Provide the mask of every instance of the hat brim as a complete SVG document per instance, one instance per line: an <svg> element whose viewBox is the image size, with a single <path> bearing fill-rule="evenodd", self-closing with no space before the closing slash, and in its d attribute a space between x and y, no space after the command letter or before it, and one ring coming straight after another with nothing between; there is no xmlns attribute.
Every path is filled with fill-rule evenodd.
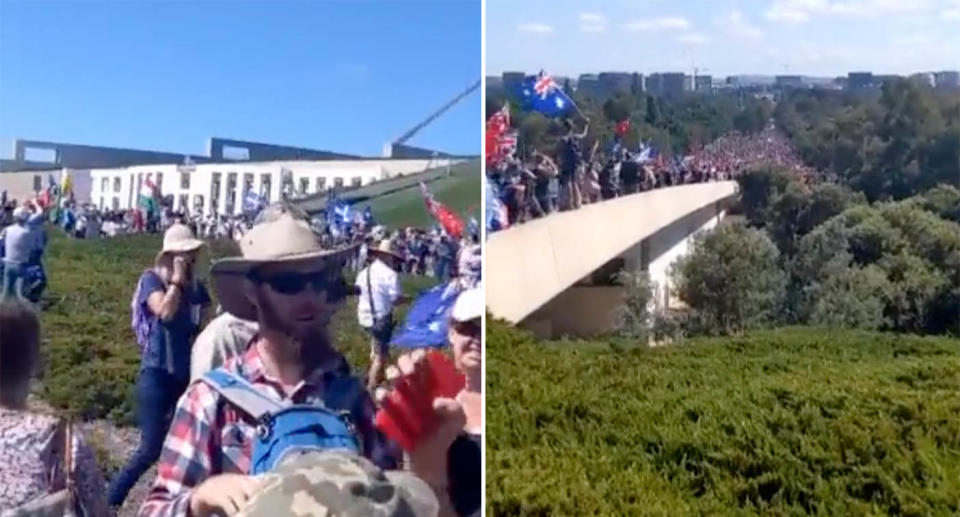
<svg viewBox="0 0 960 517"><path fill-rule="evenodd" d="M399 260L404 260L404 257L400 256L400 255L393 252L380 250L375 248L369 250L368 253L372 254L376 254L393 258Z"/></svg>
<svg viewBox="0 0 960 517"><path fill-rule="evenodd" d="M164 247L161 251L161 253L178 253L195 251L204 245L204 241L197 239L188 239L186 240L180 241L168 247Z"/></svg>
<svg viewBox="0 0 960 517"><path fill-rule="evenodd" d="M299 265L305 263L316 263L328 267L334 264L339 267L343 266L350 253L355 247L349 247L292 255L279 258L258 260L235 257L221 259L213 263L210 272L212 281L220 304L225 312L242 319L253 321L257 320L256 308L249 300L244 290L244 282L246 277L254 268L276 264Z"/></svg>

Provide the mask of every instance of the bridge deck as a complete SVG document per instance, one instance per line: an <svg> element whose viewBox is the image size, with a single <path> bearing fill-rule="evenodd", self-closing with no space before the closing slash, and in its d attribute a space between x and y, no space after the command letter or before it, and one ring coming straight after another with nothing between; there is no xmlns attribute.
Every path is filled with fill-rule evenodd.
<svg viewBox="0 0 960 517"><path fill-rule="evenodd" d="M517 323L572 285L611 259L620 255L637 243L673 222L703 207L726 200L736 193L736 181L726 181L670 187L631 195L586 206L578 210L558 213L492 234L484 246L485 264L486 303L493 316Z"/></svg>

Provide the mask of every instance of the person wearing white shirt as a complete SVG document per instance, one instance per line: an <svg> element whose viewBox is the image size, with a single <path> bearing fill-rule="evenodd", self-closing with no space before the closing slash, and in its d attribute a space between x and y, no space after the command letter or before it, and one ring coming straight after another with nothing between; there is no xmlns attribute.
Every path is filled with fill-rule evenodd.
<svg viewBox="0 0 960 517"><path fill-rule="evenodd" d="M389 343L395 323L392 316L393 308L396 304L405 302L409 299L401 294L397 271L402 258L396 253L390 240L384 240L376 247L369 247L368 254L370 259L368 265L358 273L355 284L359 293L357 314L359 324L371 337L371 363L367 381L368 389L372 392L384 377L385 368L389 361Z"/></svg>

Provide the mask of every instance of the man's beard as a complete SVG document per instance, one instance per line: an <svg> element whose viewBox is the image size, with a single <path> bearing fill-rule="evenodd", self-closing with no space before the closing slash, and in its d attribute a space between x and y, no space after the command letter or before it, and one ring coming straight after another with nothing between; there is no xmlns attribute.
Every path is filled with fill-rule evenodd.
<svg viewBox="0 0 960 517"><path fill-rule="evenodd" d="M259 299L258 310L258 321L262 333L282 336L287 353L294 354L298 357L304 366L309 367L318 365L336 353L333 349L328 328L328 324L320 322L308 327L298 327L279 315L266 297L262 293L257 295Z"/></svg>

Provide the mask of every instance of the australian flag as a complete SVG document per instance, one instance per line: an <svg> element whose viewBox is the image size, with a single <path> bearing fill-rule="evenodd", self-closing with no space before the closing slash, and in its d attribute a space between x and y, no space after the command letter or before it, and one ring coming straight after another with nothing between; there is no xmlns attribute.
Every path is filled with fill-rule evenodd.
<svg viewBox="0 0 960 517"><path fill-rule="evenodd" d="M563 116L570 110L575 108L574 102L556 83L553 78L543 72L535 76L528 76L518 85L516 93L524 107L528 109L538 111L549 117Z"/></svg>
<svg viewBox="0 0 960 517"><path fill-rule="evenodd" d="M459 289L453 284L441 284L422 293L413 303L407 314L404 324L394 334L390 344L403 348L438 347L446 346L449 314L459 294Z"/></svg>

